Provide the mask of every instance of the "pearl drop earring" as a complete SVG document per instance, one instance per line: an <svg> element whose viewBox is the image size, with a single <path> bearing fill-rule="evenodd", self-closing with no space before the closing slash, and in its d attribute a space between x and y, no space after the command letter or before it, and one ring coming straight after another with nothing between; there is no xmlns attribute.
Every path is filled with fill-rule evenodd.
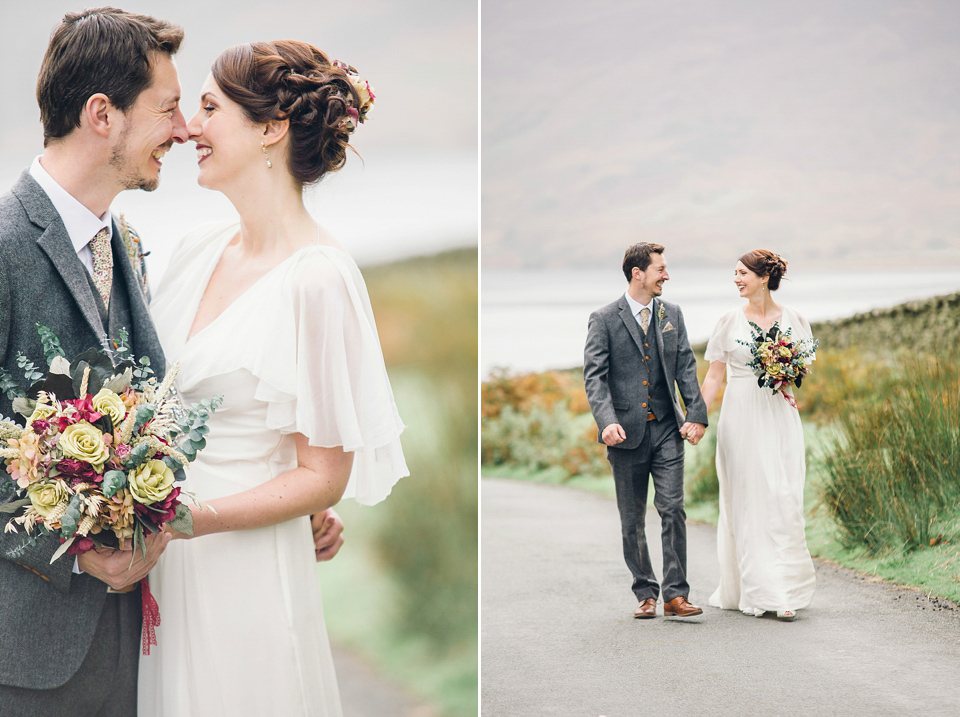
<svg viewBox="0 0 960 717"><path fill-rule="evenodd" d="M267 168L272 168L272 163L269 158L266 147L264 142L261 142L261 146L266 162Z"/></svg>

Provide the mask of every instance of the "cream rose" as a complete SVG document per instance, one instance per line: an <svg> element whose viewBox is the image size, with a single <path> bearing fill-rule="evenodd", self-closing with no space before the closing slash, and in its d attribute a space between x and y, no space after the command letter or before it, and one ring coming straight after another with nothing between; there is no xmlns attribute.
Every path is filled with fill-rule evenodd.
<svg viewBox="0 0 960 717"><path fill-rule="evenodd" d="M103 440L103 436L99 429L85 421L80 421L65 428L60 437L58 445L66 456L89 463L99 472L109 457L109 451Z"/></svg>
<svg viewBox="0 0 960 717"><path fill-rule="evenodd" d="M175 478L172 470L162 460L150 460L128 474L128 487L135 500L145 505L149 505L165 499L172 489Z"/></svg>
<svg viewBox="0 0 960 717"><path fill-rule="evenodd" d="M126 414L126 407L122 399L114 392L107 388L103 388L92 398L92 404L95 410L110 417L115 426L120 424L123 420Z"/></svg>
<svg viewBox="0 0 960 717"><path fill-rule="evenodd" d="M56 412L54 408L46 404L37 404L33 412L27 421L27 425L31 425L35 420L44 419L52 415Z"/></svg>
<svg viewBox="0 0 960 717"><path fill-rule="evenodd" d="M355 75L348 75L348 78L359 96L360 102L358 109L361 117L365 120L369 115L369 113L373 106L376 95L373 90L368 81Z"/></svg>
<svg viewBox="0 0 960 717"><path fill-rule="evenodd" d="M53 512L56 507L68 499L69 495L62 482L58 481L52 484L47 483L30 485L27 489L27 493L32 505L40 515L46 518Z"/></svg>

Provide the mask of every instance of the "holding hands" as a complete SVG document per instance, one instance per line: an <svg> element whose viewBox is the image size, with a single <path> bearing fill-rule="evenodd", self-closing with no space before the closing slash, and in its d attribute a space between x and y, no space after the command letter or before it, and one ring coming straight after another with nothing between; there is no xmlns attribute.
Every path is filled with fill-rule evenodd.
<svg viewBox="0 0 960 717"><path fill-rule="evenodd" d="M686 422L681 426L680 431L682 437L693 445L697 445L704 435L705 429L705 425L698 423Z"/></svg>

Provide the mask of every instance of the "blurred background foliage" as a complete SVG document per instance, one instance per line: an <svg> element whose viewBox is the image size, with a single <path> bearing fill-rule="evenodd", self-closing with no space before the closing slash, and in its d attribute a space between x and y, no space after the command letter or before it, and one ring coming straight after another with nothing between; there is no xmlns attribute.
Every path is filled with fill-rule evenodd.
<svg viewBox="0 0 960 717"><path fill-rule="evenodd" d="M477 391L478 283L476 248L456 251L363 269L401 417L408 427L402 440L411 475L399 482L388 499L378 506L364 507L347 500L337 507L345 523L345 545L335 560L318 566L331 637L364 656L406 689L431 702L437 715L475 715L478 707L478 588Z"/></svg>
<svg viewBox="0 0 960 717"><path fill-rule="evenodd" d="M960 362L955 351L960 341L960 293L813 325L821 344L813 369L796 394L804 424L807 455L806 515L808 541L813 554L896 582L920 587L939 596L960 602ZM485 474L566 483L612 495L612 477L584 393L581 368L515 376L495 371L481 387L482 432L481 457ZM690 518L716 523L718 507L715 426L723 393L712 411L710 427L699 447L687 446L685 489ZM701 346L695 347L701 383L708 367Z"/></svg>

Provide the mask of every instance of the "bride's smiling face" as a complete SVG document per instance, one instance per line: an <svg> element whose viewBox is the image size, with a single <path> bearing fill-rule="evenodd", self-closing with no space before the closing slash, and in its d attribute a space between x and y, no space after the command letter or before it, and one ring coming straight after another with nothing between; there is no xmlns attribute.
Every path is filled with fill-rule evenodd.
<svg viewBox="0 0 960 717"><path fill-rule="evenodd" d="M187 125L190 140L196 142L197 156L199 168L198 184L207 188L222 190L228 184L249 178L251 172L268 170L261 145L263 129L249 120L241 106L228 98L209 74L201 91L200 108Z"/></svg>
<svg viewBox="0 0 960 717"><path fill-rule="evenodd" d="M748 269L743 263L738 261L735 270L735 283L742 298L749 298L763 294L766 283L765 279Z"/></svg>

